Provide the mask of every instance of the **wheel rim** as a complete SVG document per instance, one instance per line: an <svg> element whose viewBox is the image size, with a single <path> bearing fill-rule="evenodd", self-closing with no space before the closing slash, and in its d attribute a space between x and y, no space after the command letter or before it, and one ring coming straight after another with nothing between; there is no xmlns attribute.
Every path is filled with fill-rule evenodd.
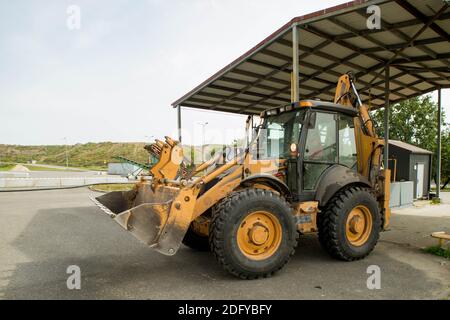
<svg viewBox="0 0 450 320"><path fill-rule="evenodd" d="M360 246L364 245L367 241L370 235L372 228L372 216L369 209L363 205L359 205L352 209L347 218L346 225L346 235L349 242L354 246Z"/></svg>
<svg viewBox="0 0 450 320"><path fill-rule="evenodd" d="M253 260L260 260L267 259L275 253L280 245L282 237L282 228L278 219L272 214L266 211L257 211L249 214L243 219L237 231L237 240L240 251L247 257Z"/></svg>

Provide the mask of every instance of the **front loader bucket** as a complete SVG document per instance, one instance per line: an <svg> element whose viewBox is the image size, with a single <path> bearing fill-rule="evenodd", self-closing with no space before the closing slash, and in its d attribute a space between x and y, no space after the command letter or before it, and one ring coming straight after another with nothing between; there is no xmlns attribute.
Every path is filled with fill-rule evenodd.
<svg viewBox="0 0 450 320"><path fill-rule="evenodd" d="M107 213L120 225L138 239L147 245L164 254L169 255L175 254L189 226L187 222L181 224L179 220L185 221L187 217L181 217L180 210L171 211L173 201L179 193L179 189L165 186L158 187L153 191L150 184L137 184L133 191L123 192L118 191L105 194L94 199L97 205Z"/></svg>

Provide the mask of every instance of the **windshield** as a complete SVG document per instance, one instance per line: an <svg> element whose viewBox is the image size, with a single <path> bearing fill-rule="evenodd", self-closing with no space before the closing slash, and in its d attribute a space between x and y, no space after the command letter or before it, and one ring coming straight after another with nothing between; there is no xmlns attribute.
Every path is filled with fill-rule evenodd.
<svg viewBox="0 0 450 320"><path fill-rule="evenodd" d="M287 159L290 155L290 145L294 143L298 144L302 127L303 121L305 117L306 110L296 110L287 112L267 117L264 123L259 142L260 158L280 158Z"/></svg>

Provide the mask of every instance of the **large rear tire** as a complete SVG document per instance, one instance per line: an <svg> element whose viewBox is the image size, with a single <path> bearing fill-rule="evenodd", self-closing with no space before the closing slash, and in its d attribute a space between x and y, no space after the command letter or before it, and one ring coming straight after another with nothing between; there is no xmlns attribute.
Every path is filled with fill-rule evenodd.
<svg viewBox="0 0 450 320"><path fill-rule="evenodd" d="M267 190L257 189L246 189L234 193L222 200L213 211L212 221L210 227L210 247L220 265L228 272L243 279L253 279L270 276L283 267L294 253L298 238L295 221L292 214L292 210L284 199L276 193Z"/></svg>
<svg viewBox="0 0 450 320"><path fill-rule="evenodd" d="M351 261L362 259L368 255L376 246L381 228L381 217L377 201L369 189L355 186L351 186L340 191L328 202L324 210L318 215L318 222L319 240L323 248L333 257L340 260Z"/></svg>

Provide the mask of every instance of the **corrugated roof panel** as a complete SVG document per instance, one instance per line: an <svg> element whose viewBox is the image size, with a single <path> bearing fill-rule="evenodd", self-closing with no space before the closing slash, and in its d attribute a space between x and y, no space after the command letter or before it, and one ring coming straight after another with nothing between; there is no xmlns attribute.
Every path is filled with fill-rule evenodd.
<svg viewBox="0 0 450 320"><path fill-rule="evenodd" d="M423 14L432 16L431 15L435 14L436 10L434 9L436 8L443 5L443 0L425 0L427 1L421 0L409 0L408 2L413 6L419 10L423 13Z"/></svg>
<svg viewBox="0 0 450 320"><path fill-rule="evenodd" d="M334 61L332 61L327 59L323 57L313 56L310 55L302 60L303 61L310 64L321 67L326 67ZM307 67L303 66L300 68L303 69Z"/></svg>
<svg viewBox="0 0 450 320"><path fill-rule="evenodd" d="M290 46L284 45L278 42L274 42L274 43L268 46L267 48L272 51L278 52L283 55L292 57L292 49Z"/></svg>
<svg viewBox="0 0 450 320"><path fill-rule="evenodd" d="M273 75L273 78L278 79L285 82L289 82L289 84L291 79L290 74L291 71L289 71L289 73L283 73L279 72Z"/></svg>
<svg viewBox="0 0 450 320"><path fill-rule="evenodd" d="M315 28L316 28L321 31L331 35L334 36L343 34L348 32L348 30L336 24L329 20L322 20L311 24L309 25Z"/></svg>
<svg viewBox="0 0 450 320"><path fill-rule="evenodd" d="M437 53L446 54L450 52L450 43L446 41L442 41L442 42L431 44L426 45L426 47L432 50Z"/></svg>
<svg viewBox="0 0 450 320"><path fill-rule="evenodd" d="M381 11L382 19L391 24L398 23L415 19L415 17L413 16L408 12L404 10L394 1L390 1L380 6L381 7Z"/></svg>
<svg viewBox="0 0 450 320"><path fill-rule="evenodd" d="M316 35L308 30L300 29L299 32L299 41L300 45L302 45L306 46L310 48L314 48L325 40L321 37ZM291 32L291 38L287 41L292 42L292 34Z"/></svg>
<svg viewBox="0 0 450 320"><path fill-rule="evenodd" d="M370 16L363 10L364 11L352 12L343 15L331 18L330 18L333 22L335 25L337 20L338 25L342 25L343 24L347 25L352 28L358 30L360 30L364 28L367 28L367 18ZM345 33L347 33L350 31L347 29L345 29Z"/></svg>
<svg viewBox="0 0 450 320"><path fill-rule="evenodd" d="M330 43L322 49L322 52L327 53L337 58L341 59L345 58L355 52L352 51L352 50L346 47L339 45L335 43Z"/></svg>
<svg viewBox="0 0 450 320"><path fill-rule="evenodd" d="M239 66L239 69L249 71L262 75L262 76L267 74L272 71L272 68L267 67L260 64L254 63L251 62L251 60L247 60L247 61Z"/></svg>
<svg viewBox="0 0 450 320"><path fill-rule="evenodd" d="M439 20L435 22L438 26L448 33L450 32L450 24L446 21Z"/></svg>
<svg viewBox="0 0 450 320"><path fill-rule="evenodd" d="M261 75L256 76L248 73L242 72L238 69L233 69L232 71L226 74L226 77L230 78L234 78L239 80L248 81L252 82L257 80L260 76Z"/></svg>
<svg viewBox="0 0 450 320"><path fill-rule="evenodd" d="M287 60L280 58L285 56L279 53L280 57L276 57L268 53L273 51L261 51L252 58L252 60L260 61L261 62L272 65L279 68L288 62Z"/></svg>

